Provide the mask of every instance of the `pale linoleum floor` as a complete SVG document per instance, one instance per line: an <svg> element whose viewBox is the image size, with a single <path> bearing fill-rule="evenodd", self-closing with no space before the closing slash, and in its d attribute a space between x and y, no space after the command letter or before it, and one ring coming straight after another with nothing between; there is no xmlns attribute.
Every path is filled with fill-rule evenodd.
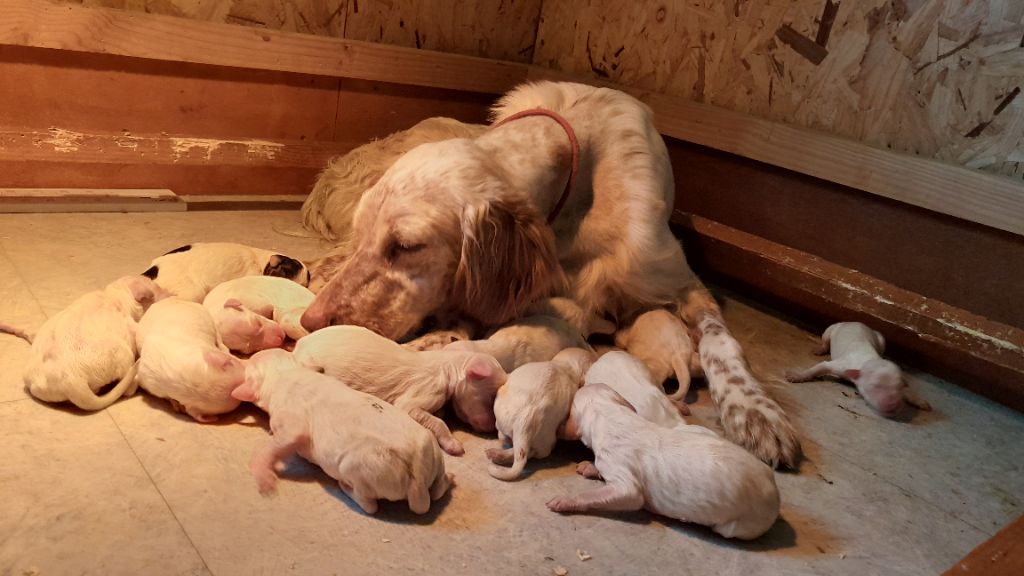
<svg viewBox="0 0 1024 576"><path fill-rule="evenodd" d="M652 574L933 574L941 572L1024 510L1024 417L929 375L911 370L913 383L936 409L905 422L886 421L871 413L851 388L833 382L793 384L779 382L784 369L813 362L814 335L744 302L730 298L725 313L729 325L747 351L752 366L791 413L800 432L807 457L798 473L777 473L783 501L782 519L755 544L724 541L707 530L642 513L619 516L557 516L543 506L552 495L581 490L591 483L574 474L574 461L588 456L584 447L563 445L550 460L530 463L531 475L516 483L502 483L487 476L482 451L496 440L457 430L468 451L462 458L445 457L458 482L453 492L423 517L414 517L403 504L385 505L374 518L361 514L319 470L295 460L274 498L260 497L246 467L251 454L267 437L264 416L250 408L215 425L200 425L139 394L102 412L88 414L38 403L24 393L19 375L29 347L14 337L0 336L0 574L213 574L217 575L346 574L548 575L562 567L571 575ZM120 276L144 270L152 258L182 244L197 241L236 241L281 250L304 259L324 249L317 240L285 234L299 229L297 213L261 211L160 214L0 215L0 320L34 328L81 294ZM707 390L698 384L697 419L714 426Z"/></svg>

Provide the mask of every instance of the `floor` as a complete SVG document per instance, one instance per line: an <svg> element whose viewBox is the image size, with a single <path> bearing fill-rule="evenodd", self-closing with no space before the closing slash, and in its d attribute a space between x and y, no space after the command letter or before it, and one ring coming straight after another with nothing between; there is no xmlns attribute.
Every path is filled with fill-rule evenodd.
<svg viewBox="0 0 1024 576"><path fill-rule="evenodd" d="M214 574L218 576L268 574L443 574L536 575L689 574L934 574L942 571L1024 511L1024 417L929 375L912 371L912 383L936 409L905 422L886 421L872 414L850 388L837 383L788 384L778 381L785 368L812 363L813 334L751 304L734 298L727 301L726 318L755 368L795 419L807 457L799 472L777 474L783 501L781 521L757 543L726 542L709 531L646 514L562 517L547 511L543 503L553 495L580 490L590 482L574 475L574 461L587 457L584 447L565 445L518 483L502 483L487 476L482 451L495 440L456 431L468 454L447 460L458 481L454 492L424 517L415 517L401 504L385 505L375 518L362 515L318 469L295 460L275 497L261 498L246 468L250 455L267 437L265 418L255 409L217 425L200 425L141 395L119 402L104 412L87 414L38 403L24 394L19 374L29 346L11 336L0 339L0 574ZM150 259L189 241L236 240L309 258L323 249L317 240L302 237L296 213L263 211L156 214L0 215L0 320L34 328L82 293L122 275L145 270ZM714 426L706 389L700 389L695 416Z"/></svg>

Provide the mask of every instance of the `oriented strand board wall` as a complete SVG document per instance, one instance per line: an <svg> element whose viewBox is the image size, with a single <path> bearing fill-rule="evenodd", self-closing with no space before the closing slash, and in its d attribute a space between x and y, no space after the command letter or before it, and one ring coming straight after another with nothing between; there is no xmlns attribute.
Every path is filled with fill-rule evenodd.
<svg viewBox="0 0 1024 576"><path fill-rule="evenodd" d="M828 131L881 147L903 151L1024 179L1024 12L1022 0L648 0L621 2L613 0L551 0L544 2L534 62L543 66L603 78L797 125Z"/></svg>

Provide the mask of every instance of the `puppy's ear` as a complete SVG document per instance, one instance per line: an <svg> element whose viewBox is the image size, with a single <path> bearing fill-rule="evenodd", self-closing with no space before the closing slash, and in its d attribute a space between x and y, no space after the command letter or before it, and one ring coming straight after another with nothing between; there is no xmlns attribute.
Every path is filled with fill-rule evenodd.
<svg viewBox="0 0 1024 576"><path fill-rule="evenodd" d="M255 391L251 385L247 382L244 382L243 384L237 387L231 392L231 396L236 399L245 402L256 402L258 399Z"/></svg>
<svg viewBox="0 0 1024 576"><path fill-rule="evenodd" d="M860 377L862 372L858 369L849 369L842 372L842 377L850 381L854 381Z"/></svg>
<svg viewBox="0 0 1024 576"><path fill-rule="evenodd" d="M275 254L270 257L263 271L263 276L273 276L293 280L303 285L308 284L309 278L308 273L303 263L293 258L279 254Z"/></svg>
<svg viewBox="0 0 1024 576"><path fill-rule="evenodd" d="M461 302L462 311L487 325L497 325L515 318L533 301L564 289L566 280L557 258L553 233L525 200L506 198L482 204L472 204L463 209L462 220L463 243L460 262L456 271L454 286L456 301Z"/></svg>
<svg viewBox="0 0 1024 576"><path fill-rule="evenodd" d="M242 303L238 299L232 298L224 302L224 308L229 309L234 309L238 311L244 311Z"/></svg>

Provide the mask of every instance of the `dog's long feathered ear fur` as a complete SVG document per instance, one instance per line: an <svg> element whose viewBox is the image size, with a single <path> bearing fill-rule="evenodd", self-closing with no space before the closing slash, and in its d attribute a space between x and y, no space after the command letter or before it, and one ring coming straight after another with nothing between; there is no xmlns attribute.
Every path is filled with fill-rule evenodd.
<svg viewBox="0 0 1024 576"><path fill-rule="evenodd" d="M468 206L463 210L462 221L463 240L461 258L456 272L454 288L455 302L461 302L461 310L487 325L497 325L515 318L532 302L562 290L566 285L565 275L557 259L553 233L525 200L507 198Z"/></svg>

